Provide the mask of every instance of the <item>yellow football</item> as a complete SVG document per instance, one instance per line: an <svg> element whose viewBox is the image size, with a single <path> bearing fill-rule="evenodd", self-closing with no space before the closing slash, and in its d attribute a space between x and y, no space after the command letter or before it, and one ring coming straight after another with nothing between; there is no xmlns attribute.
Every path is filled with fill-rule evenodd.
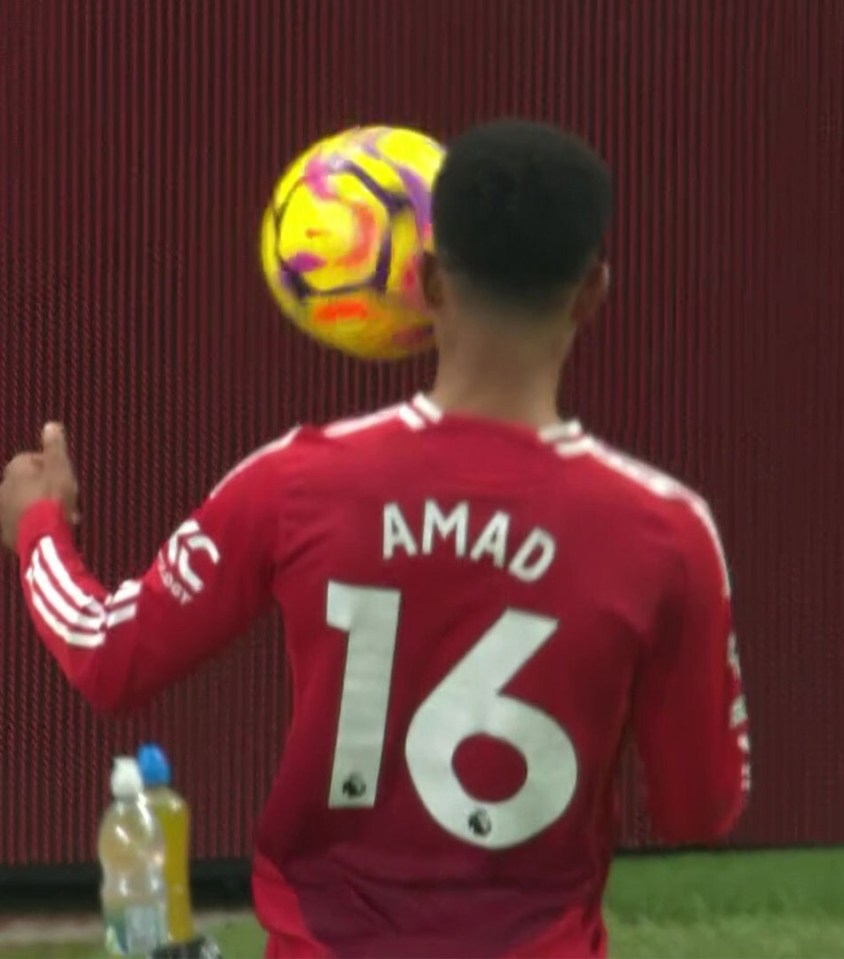
<svg viewBox="0 0 844 959"><path fill-rule="evenodd" d="M421 295L418 270L421 254L431 243L431 189L445 153L442 146L428 136L409 129L386 127L359 127L322 140L296 159L279 179L262 220L260 245L263 270L268 286L281 309L297 327L324 344L360 358L380 360L400 359L433 346L431 324Z"/></svg>

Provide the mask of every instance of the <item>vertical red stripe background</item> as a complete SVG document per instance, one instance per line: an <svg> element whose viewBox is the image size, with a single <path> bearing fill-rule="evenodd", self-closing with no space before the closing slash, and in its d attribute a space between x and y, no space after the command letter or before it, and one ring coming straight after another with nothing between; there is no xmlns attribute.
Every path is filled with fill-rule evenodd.
<svg viewBox="0 0 844 959"><path fill-rule="evenodd" d="M274 178L291 155L319 135L356 122L409 123L445 138L471 121L504 113L540 117L571 127L595 141L615 170L619 206L611 241L615 287L609 311L580 344L567 384L567 398L593 429L699 485L715 503L733 561L738 618L754 724L757 793L739 838L754 845L844 841L844 338L841 327L844 304L844 0L428 0L416 4L379 0L82 0L3 0L0 9L0 454L30 443L45 416L64 416L73 439L88 511L83 548L97 571L112 582L146 564L161 538L235 459L297 420L321 420L388 402L425 380L427 363L368 368L321 351L286 327L263 292L255 255L256 227ZM95 718L60 678L26 626L11 563L3 563L0 626L0 866L89 861L110 754L151 736L166 742L196 813L196 853L203 858L242 856L283 742L285 680L279 630L266 623L236 650L139 716L117 724ZM630 771L625 775L624 840L632 845L649 839Z"/></svg>

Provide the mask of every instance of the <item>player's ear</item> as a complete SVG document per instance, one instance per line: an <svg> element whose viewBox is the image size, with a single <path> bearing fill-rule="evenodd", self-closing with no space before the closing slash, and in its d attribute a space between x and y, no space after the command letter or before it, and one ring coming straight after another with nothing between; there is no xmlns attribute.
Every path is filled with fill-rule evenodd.
<svg viewBox="0 0 844 959"><path fill-rule="evenodd" d="M577 291L571 313L573 321L578 325L587 322L593 318L605 303L609 293L610 283L610 268L607 260L602 257L595 260L589 268Z"/></svg>
<svg viewBox="0 0 844 959"><path fill-rule="evenodd" d="M433 311L440 311L444 302L444 292L441 268L434 253L426 250L422 256L420 267L420 282L426 305Z"/></svg>

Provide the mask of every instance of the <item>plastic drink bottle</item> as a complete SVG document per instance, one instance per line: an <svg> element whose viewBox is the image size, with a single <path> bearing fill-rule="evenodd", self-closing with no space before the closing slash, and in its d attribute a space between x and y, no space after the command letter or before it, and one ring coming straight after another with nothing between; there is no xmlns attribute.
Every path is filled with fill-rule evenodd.
<svg viewBox="0 0 844 959"><path fill-rule="evenodd" d="M167 896L163 872L165 848L161 829L144 796L142 778L136 761L130 757L118 757L115 761L111 779L112 804L105 813L99 830L98 851L103 874L101 892L107 949L112 955L129 956L144 956L167 940Z"/></svg>
<svg viewBox="0 0 844 959"><path fill-rule="evenodd" d="M189 877L189 841L190 821L189 808L185 800L171 788L171 770L166 754L156 745L150 744L140 747L137 756L148 803L159 822L164 839L164 874L168 898L168 925L169 941L173 943L186 943L194 939L195 933L192 916Z"/></svg>

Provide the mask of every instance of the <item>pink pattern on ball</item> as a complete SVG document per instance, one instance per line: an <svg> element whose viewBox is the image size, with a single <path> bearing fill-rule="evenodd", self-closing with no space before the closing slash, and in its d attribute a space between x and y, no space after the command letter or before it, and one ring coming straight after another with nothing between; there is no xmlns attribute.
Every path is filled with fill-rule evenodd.
<svg viewBox="0 0 844 959"><path fill-rule="evenodd" d="M303 251L292 256L287 260L287 267L297 273L306 273L324 266L325 262L324 258L312 253Z"/></svg>

